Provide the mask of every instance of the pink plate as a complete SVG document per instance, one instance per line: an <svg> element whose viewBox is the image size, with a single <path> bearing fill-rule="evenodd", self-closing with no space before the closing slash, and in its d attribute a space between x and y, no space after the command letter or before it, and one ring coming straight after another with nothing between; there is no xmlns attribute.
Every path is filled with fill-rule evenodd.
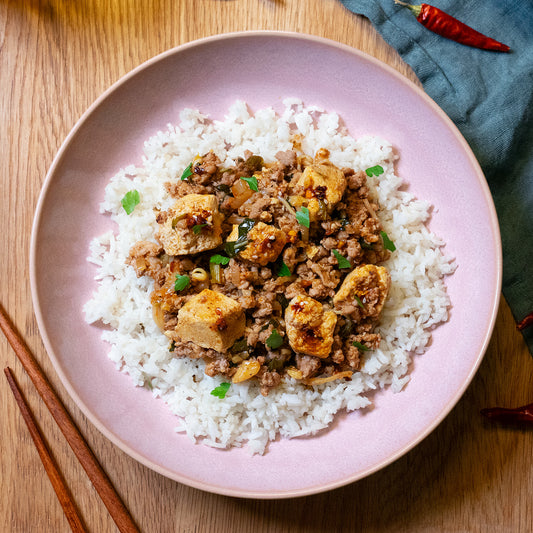
<svg viewBox="0 0 533 533"><path fill-rule="evenodd" d="M451 410L470 383L484 355L496 318L501 284L501 247L496 215L486 181L468 145L444 112L419 88L392 69L373 58L341 44L311 36L277 32L246 32L213 37L189 43L157 56L126 75L99 98L81 118L63 144L49 171L37 207L31 246L31 280L35 311L43 340L59 376L73 399L96 427L125 452L157 472L188 485L216 493L252 498L283 498L318 493L361 479L399 458L429 434ZM430 226L447 244L447 252L456 257L458 268L447 284L453 304L450 321L435 331L431 348L414 362L411 382L400 395L387 390L374 395L375 409L339 416L331 429L314 437L272 442L265 456L250 456L244 448L223 451L192 443L185 435L174 433L175 419L161 401L153 399L149 391L132 386L129 377L118 372L107 356L108 346L100 340L100 328L85 324L82 308L96 286L93 267L86 262L90 240L114 225L98 212L106 183L121 166L140 163L143 141L169 123L177 123L179 110L189 106L220 119L235 99L244 99L253 110L267 106L280 110L283 98L293 96L341 115L353 136L376 133L392 142L400 154L399 173L408 180L410 190L436 207ZM451 349L460 338L460 349Z"/></svg>

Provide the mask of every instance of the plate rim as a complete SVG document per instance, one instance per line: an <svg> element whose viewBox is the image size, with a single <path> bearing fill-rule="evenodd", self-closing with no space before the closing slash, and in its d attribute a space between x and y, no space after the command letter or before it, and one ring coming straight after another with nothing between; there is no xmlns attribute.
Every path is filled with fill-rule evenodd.
<svg viewBox="0 0 533 533"><path fill-rule="evenodd" d="M464 394L478 370L486 352L494 330L501 296L502 274L502 249L499 225L493 199L483 172L471 148L455 124L435 101L419 86L388 64L356 48L325 37L290 31L266 30L250 30L224 33L208 36L178 45L151 57L123 75L99 95L78 119L63 141L54 157L41 187L32 224L30 246L30 284L34 312L43 343L54 368L70 397L96 429L128 455L145 466L170 479L207 492L233 497L259 499L277 499L307 496L333 490L360 480L392 464L419 444L445 419ZM264 491L234 489L193 479L160 466L131 448L128 444L101 423L79 396L62 369L46 330L40 304L36 274L37 264L37 236L47 195L56 171L74 138L96 109L121 86L147 68L169 57L193 48L208 45L221 40L244 38L262 37L295 39L301 41L310 41L359 57L391 75L416 93L447 126L461 146L464 154L474 169L490 215L496 258L496 279L495 294L489 316L489 324L474 363L462 385L442 409L440 414L414 438L394 454L363 470L328 483L295 489L275 491Z"/></svg>

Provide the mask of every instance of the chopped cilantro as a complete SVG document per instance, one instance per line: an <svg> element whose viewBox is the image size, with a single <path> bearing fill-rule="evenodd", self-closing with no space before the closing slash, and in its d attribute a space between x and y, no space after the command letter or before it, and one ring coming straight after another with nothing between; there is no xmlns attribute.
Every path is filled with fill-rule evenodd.
<svg viewBox="0 0 533 533"><path fill-rule="evenodd" d="M351 264L349 260L347 259L336 250L332 250L332 252L336 258L338 262L338 265L340 269L349 268L351 268Z"/></svg>
<svg viewBox="0 0 533 533"><path fill-rule="evenodd" d="M177 274L176 277L174 287L175 291L178 292L185 289L186 288L190 285L190 280L189 276L185 275L181 275Z"/></svg>
<svg viewBox="0 0 533 533"><path fill-rule="evenodd" d="M363 344L357 341L355 341L351 344L357 348L362 351L367 351L371 349L369 348Z"/></svg>
<svg viewBox="0 0 533 533"><path fill-rule="evenodd" d="M364 305L360 298L359 298L357 294L354 294L354 299L355 299L358 306L362 309L364 309Z"/></svg>
<svg viewBox="0 0 533 533"><path fill-rule="evenodd" d="M384 170L382 166L378 165L365 169L366 174L370 177L374 176L378 176L384 173Z"/></svg>
<svg viewBox="0 0 533 533"><path fill-rule="evenodd" d="M193 174L192 169L192 161L186 168L182 174L181 178L180 179L181 181L188 180L189 177Z"/></svg>
<svg viewBox="0 0 533 533"><path fill-rule="evenodd" d="M219 264L226 265L229 263L230 259L229 257L226 257L219 254L216 254L210 257L210 263L215 264Z"/></svg>
<svg viewBox="0 0 533 533"><path fill-rule="evenodd" d="M196 235L200 234L204 226L207 226L207 224L203 223L205 224L201 224L195 225L193 227L193 233Z"/></svg>
<svg viewBox="0 0 533 533"><path fill-rule="evenodd" d="M249 187L252 191L258 191L258 184L256 176L252 176L250 177L243 177L239 178L241 179L247 183L248 183Z"/></svg>
<svg viewBox="0 0 533 533"><path fill-rule="evenodd" d="M126 213L129 215L133 212L135 208L140 202L140 196L138 190L132 190L127 192L123 198L122 197L121 203Z"/></svg>
<svg viewBox="0 0 533 533"><path fill-rule="evenodd" d="M217 397L221 399L224 399L229 389L231 384L227 382L222 382L221 384L213 389L210 394Z"/></svg>
<svg viewBox="0 0 533 533"><path fill-rule="evenodd" d="M298 211L296 211L296 218L299 224L305 227L309 228L310 224L309 209L305 207L303 207Z"/></svg>
<svg viewBox="0 0 533 533"><path fill-rule="evenodd" d="M284 341L283 342L283 337L279 334L275 328L272 331L272 332L268 338L266 340L266 345L270 348L274 350L282 346Z"/></svg>
<svg viewBox="0 0 533 533"><path fill-rule="evenodd" d="M281 265L277 272L277 274L279 277L290 276L292 275L290 270L288 266L283 262L285 261L281 261Z"/></svg>
<svg viewBox="0 0 533 533"><path fill-rule="evenodd" d="M397 249L396 248L394 244L390 239L385 231L380 231L380 234L383 240L383 244L385 248L386 249L392 252L393 252Z"/></svg>
<svg viewBox="0 0 533 533"><path fill-rule="evenodd" d="M169 352L173 352L175 350L176 344L175 346L175 341L173 340L170 344L169 348Z"/></svg>

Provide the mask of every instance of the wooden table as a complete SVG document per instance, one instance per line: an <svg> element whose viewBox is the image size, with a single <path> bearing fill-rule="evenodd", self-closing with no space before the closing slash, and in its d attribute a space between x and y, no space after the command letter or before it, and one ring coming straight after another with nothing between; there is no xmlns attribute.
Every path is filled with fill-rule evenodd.
<svg viewBox="0 0 533 533"><path fill-rule="evenodd" d="M351 45L384 61L414 81L416 77L364 19L349 13L335 0L157 0L7 1L0 2L0 124L1 205L0 300L25 338L144 532L378 532L533 532L533 431L492 426L478 416L481 407L497 404L514 406L532 402L533 360L515 326L507 304L502 301L492 341L480 369L460 403L429 437L400 460L366 479L329 493L294 500L250 501L204 493L162 477L134 461L101 435L84 417L66 393L43 348L33 314L29 281L29 247L32 219L40 188L56 151L75 122L97 96L129 70L162 51L191 40L223 32L258 29L290 30L323 36ZM2 402L0 524L3 532L61 532L70 530L5 381L0 387ZM117 529L4 338L0 337L1 366L13 368L79 506L89 530L99 533Z"/></svg>

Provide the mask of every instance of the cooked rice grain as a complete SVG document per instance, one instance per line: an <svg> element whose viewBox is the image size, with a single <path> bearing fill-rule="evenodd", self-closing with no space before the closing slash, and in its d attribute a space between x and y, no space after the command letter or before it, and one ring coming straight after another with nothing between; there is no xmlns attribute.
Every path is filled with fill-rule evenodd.
<svg viewBox="0 0 533 533"><path fill-rule="evenodd" d="M253 116L243 101L234 102L223 121L213 121L197 110L185 109L180 114L180 124L158 133L146 142L141 167L129 166L119 171L107 186L100 212L109 213L119 229L93 239L89 260L97 266L97 289L84 308L87 322L110 325L101 335L110 346L109 356L119 370L129 374L135 385L151 387L154 396L162 398L179 418L176 430L185 433L194 441L221 448L246 445L250 453L264 453L268 442L278 435L288 438L312 434L328 426L338 411L361 409L371 404L365 393L389 386L393 392L399 392L409 380L409 365L413 354L422 354L430 341L432 328L448 319L449 300L443 278L455 270L455 261L442 253L443 242L426 227L431 205L400 189L403 181L394 174L395 155L391 145L378 137L353 138L340 126L339 115L304 105L299 99L284 100L285 110L280 117L270 108L258 110ZM165 190L164 183L177 180L194 156L213 150L228 167L247 150L260 155L268 162L274 161L276 152L292 149L294 134L302 134L301 150L311 156L320 148L329 149L331 161L338 166L362 170L380 164L385 172L377 178L368 177L368 186L381 205L380 221L397 248L385 264L391 275L392 283L379 328L382 338L379 349L364 353L361 371L354 374L351 381L334 382L306 388L291 378L263 397L256 382L233 383L223 400L210 393L223 380L204 375L204 361L173 357L169 350L169 342L153 321L150 297L153 281L146 277L138 277L125 262L132 245L141 240L152 240L156 225L153 208L168 209L174 201ZM121 207L122 197L133 188L140 192L141 201L130 216Z"/></svg>

